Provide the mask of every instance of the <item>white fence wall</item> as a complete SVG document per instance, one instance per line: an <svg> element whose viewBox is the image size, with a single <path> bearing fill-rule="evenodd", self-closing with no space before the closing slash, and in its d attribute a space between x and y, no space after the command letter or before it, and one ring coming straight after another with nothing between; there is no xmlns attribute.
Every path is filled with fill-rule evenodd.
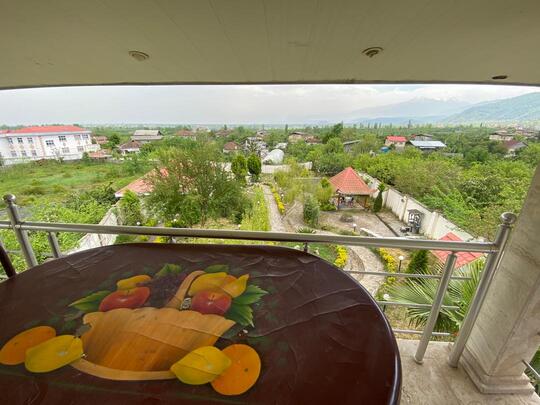
<svg viewBox="0 0 540 405"><path fill-rule="evenodd" d="M435 239L439 239L448 233L451 232L458 236L464 241L468 241L476 239L472 235L461 229L456 225L449 221L436 211L432 211L412 197L403 194L391 187L386 186L386 190L383 193L383 206L390 210L402 221L407 223L408 215L408 210L415 209L420 211L425 215L422 219L420 232L426 236ZM358 172L366 181L371 188L376 188L381 184L379 180L365 173Z"/></svg>
<svg viewBox="0 0 540 405"><path fill-rule="evenodd" d="M117 236L118 235L112 234L93 234L89 233L84 236L80 239L78 243L78 247L74 248L65 254L69 254L89 249L113 244ZM116 209L116 206L112 206L107 212L98 224L103 225L119 225L117 217L115 213Z"/></svg>

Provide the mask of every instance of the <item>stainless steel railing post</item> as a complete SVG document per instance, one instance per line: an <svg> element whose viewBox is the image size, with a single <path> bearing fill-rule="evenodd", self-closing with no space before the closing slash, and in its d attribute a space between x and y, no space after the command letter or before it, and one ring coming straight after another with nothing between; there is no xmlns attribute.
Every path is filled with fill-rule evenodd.
<svg viewBox="0 0 540 405"><path fill-rule="evenodd" d="M417 363L422 364L424 356L442 307L444 298L451 278L457 257L456 253L452 252L447 258L445 264L434 301L425 327L422 334L414 359Z"/></svg>
<svg viewBox="0 0 540 405"><path fill-rule="evenodd" d="M55 232L47 232L47 237L51 250L51 252L54 258L59 258L63 256L61 252L61 249Z"/></svg>
<svg viewBox="0 0 540 405"><path fill-rule="evenodd" d="M501 215L501 222L494 243L498 246L498 250L488 255L476 293L470 305L450 354L448 363L452 367L457 367L466 344L479 313L492 280L497 269L504 254L506 245L513 225L516 221L517 217L512 213L506 212Z"/></svg>
<svg viewBox="0 0 540 405"><path fill-rule="evenodd" d="M7 212L14 232L16 236L20 246L28 268L35 266L38 264L32 247L29 240L28 236L28 232L19 228L21 221L19 212L18 207L15 203L15 196L12 194L8 194L4 196L4 200L7 206Z"/></svg>

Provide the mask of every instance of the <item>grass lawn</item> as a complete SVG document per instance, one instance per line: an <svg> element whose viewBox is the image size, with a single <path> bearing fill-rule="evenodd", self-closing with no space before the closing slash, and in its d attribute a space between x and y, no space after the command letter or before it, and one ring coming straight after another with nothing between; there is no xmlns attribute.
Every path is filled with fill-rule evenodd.
<svg viewBox="0 0 540 405"><path fill-rule="evenodd" d="M126 185L133 180L141 176L141 173L135 174L128 174L123 164L111 163L99 163L67 162L45 161L47 162L15 165L0 170L0 196L10 193L16 195L18 204L24 206L31 206L41 198L45 198L51 202L64 202L71 193L90 189L96 186L111 184L112 188L116 190ZM0 208L5 207L3 200L0 204Z"/></svg>

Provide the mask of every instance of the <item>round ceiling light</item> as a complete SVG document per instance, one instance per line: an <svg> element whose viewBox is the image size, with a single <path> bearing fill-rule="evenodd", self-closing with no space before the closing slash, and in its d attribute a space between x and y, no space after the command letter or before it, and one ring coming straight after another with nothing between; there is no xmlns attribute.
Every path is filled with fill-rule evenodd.
<svg viewBox="0 0 540 405"><path fill-rule="evenodd" d="M508 78L508 76L506 75L497 75L492 77L493 80L504 80Z"/></svg>
<svg viewBox="0 0 540 405"><path fill-rule="evenodd" d="M129 51L129 55L136 60L140 62L144 61L148 59L149 59L149 55L145 53L140 51L132 50L133 51Z"/></svg>
<svg viewBox="0 0 540 405"><path fill-rule="evenodd" d="M370 47L365 49L361 52L365 55L371 58L377 55L384 50L380 47Z"/></svg>

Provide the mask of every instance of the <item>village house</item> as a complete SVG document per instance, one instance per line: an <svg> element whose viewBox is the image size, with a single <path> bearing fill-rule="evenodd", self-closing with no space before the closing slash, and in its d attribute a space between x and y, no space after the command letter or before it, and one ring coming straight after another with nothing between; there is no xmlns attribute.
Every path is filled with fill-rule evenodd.
<svg viewBox="0 0 540 405"><path fill-rule="evenodd" d="M403 136L387 136L385 140L385 146L391 147L393 145L396 149L400 150L404 149L407 142L407 138Z"/></svg>
<svg viewBox="0 0 540 405"><path fill-rule="evenodd" d="M108 142L108 138L105 136L98 135L94 135L92 139L94 140L96 144L101 145L105 144Z"/></svg>
<svg viewBox="0 0 540 405"><path fill-rule="evenodd" d="M431 152L439 150L446 148L446 146L443 142L436 140L418 140L414 139L416 140L411 140L406 143L422 151L423 152Z"/></svg>
<svg viewBox="0 0 540 405"><path fill-rule="evenodd" d="M112 154L110 150L106 149L102 149L94 152L88 152L88 157L93 160L98 161L105 161L112 158Z"/></svg>
<svg viewBox="0 0 540 405"><path fill-rule="evenodd" d="M136 130L132 136L131 137L131 141L136 141L142 143L146 143L160 140L163 138L162 133L158 130Z"/></svg>
<svg viewBox="0 0 540 405"><path fill-rule="evenodd" d="M221 129L217 131L213 134L217 137L227 137L231 135L234 131L231 129Z"/></svg>
<svg viewBox="0 0 540 405"><path fill-rule="evenodd" d="M517 151L527 146L526 144L520 141L516 140L507 140L509 141L504 141L502 144L503 146L506 150L506 157L513 157L515 156Z"/></svg>
<svg viewBox="0 0 540 405"><path fill-rule="evenodd" d="M121 154L124 155L135 153L139 153L140 152L140 148L143 144L140 142L131 140L119 146L118 148Z"/></svg>
<svg viewBox="0 0 540 405"><path fill-rule="evenodd" d="M55 126L34 126L11 130L6 130L0 131L0 157L5 165L20 163L33 160L50 159L76 160L82 158L83 153L99 150L100 146L91 142L91 131L78 126L68 125L57 125Z"/></svg>
<svg viewBox="0 0 540 405"><path fill-rule="evenodd" d="M515 135L514 133L509 133L509 131L507 130L496 130L489 135L489 139L495 141L510 141L514 139Z"/></svg>
<svg viewBox="0 0 540 405"><path fill-rule="evenodd" d="M244 146L243 148L246 153L256 153L260 157L264 157L268 153L267 144L260 136L255 136L249 137L244 141Z"/></svg>
<svg viewBox="0 0 540 405"><path fill-rule="evenodd" d="M153 187L149 179L153 175L157 175L157 169L154 169L147 173L143 176L133 181L115 192L115 198L122 198L126 191L130 191L140 196L147 196L153 191ZM159 169L159 175L164 177L168 176L168 171L164 168Z"/></svg>
<svg viewBox="0 0 540 405"><path fill-rule="evenodd" d="M429 134L413 134L412 136L411 134L410 140L419 141L432 141L433 139L433 135Z"/></svg>
<svg viewBox="0 0 540 405"><path fill-rule="evenodd" d="M183 139L188 139L195 140L197 135L194 131L184 129L177 132L176 131L176 136Z"/></svg>
<svg viewBox="0 0 540 405"><path fill-rule="evenodd" d="M234 142L231 141L224 144L223 149L223 153L227 154L230 153L236 153L240 151L241 150L241 146L238 143Z"/></svg>

